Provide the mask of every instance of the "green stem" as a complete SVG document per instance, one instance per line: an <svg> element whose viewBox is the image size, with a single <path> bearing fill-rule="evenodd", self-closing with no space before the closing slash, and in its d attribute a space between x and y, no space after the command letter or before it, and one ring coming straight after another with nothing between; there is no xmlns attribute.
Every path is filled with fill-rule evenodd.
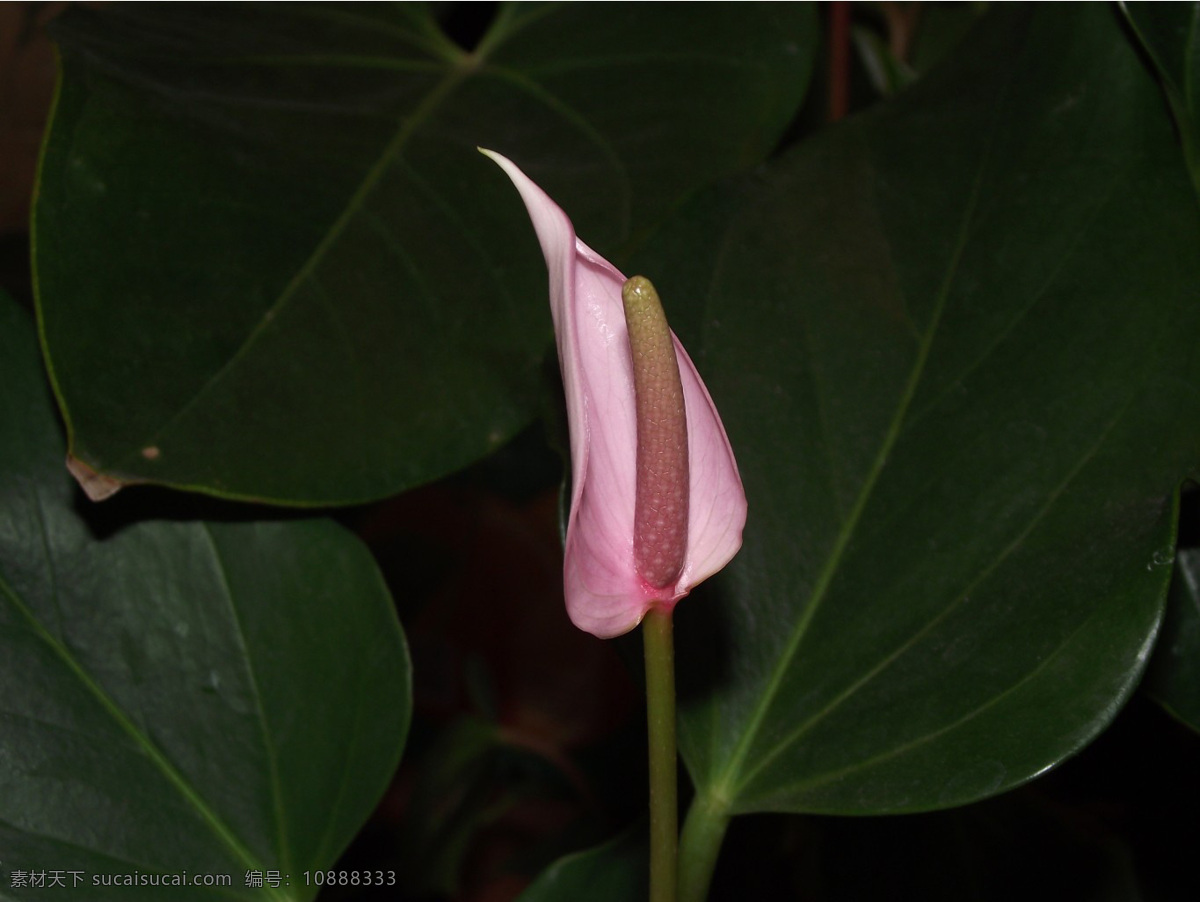
<svg viewBox="0 0 1200 902"><path fill-rule="evenodd" d="M643 627L646 673L649 742L650 810L650 902L676 902L678 853L675 691L672 612L653 607L644 618Z"/></svg>
<svg viewBox="0 0 1200 902"><path fill-rule="evenodd" d="M681 841L679 879L679 902L704 902L707 896L720 849L730 818L726 803L713 796L699 792L693 802L685 822Z"/></svg>

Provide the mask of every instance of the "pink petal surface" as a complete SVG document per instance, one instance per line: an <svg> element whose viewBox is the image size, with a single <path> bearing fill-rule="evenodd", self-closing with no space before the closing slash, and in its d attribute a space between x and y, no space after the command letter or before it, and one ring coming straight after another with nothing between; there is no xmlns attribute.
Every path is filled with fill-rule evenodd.
<svg viewBox="0 0 1200 902"><path fill-rule="evenodd" d="M573 478L573 488L564 557L564 590L568 614L576 627L605 639L633 629L654 605L672 606L696 585L725 566L740 548L746 515L746 500L733 454L714 404L685 350L674 335L688 425L690 484L687 555L676 584L659 589L648 584L636 571L633 548L637 433L632 365L621 292L626 277L577 238L568 216L513 163L497 153L482 151L503 168L517 188L529 212L549 270L551 306L568 410Z"/></svg>

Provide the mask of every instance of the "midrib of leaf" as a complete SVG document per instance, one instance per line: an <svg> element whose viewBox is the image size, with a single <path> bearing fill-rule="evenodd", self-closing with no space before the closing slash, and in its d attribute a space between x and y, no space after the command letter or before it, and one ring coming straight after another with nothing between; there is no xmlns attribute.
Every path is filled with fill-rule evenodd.
<svg viewBox="0 0 1200 902"><path fill-rule="evenodd" d="M975 578L962 589L954 593L951 602L939 613L807 720L795 728L743 775L739 788L747 785L775 759L832 712L887 669L955 611L963 601L975 593L1008 558L1020 548L1104 444L1112 430L1122 419L1133 400L1141 383L1136 383L1110 420L1106 423L1098 436L1048 495L1046 500L1026 525ZM843 775L890 757L893 751L898 753L942 734L987 709L995 699L990 699L964 717L923 737L919 737L899 748L830 773L831 777ZM795 785L806 787L821 784L822 780L814 777ZM1077 628L1064 641L1064 646L1077 632ZM1024 676L1015 686L1023 685L1028 679ZM1014 686L998 695L1006 697ZM1029 676L1043 668L1039 665Z"/></svg>
<svg viewBox="0 0 1200 902"><path fill-rule="evenodd" d="M1099 613L1098 609L1093 611L1069 633L1054 651L1009 686L945 725L871 757L831 771L827 771L782 787L781 792L792 793L811 789L890 760L930 742L970 722L1012 695L1035 678L1057 660L1076 638ZM1147 655L1155 637L1152 633L1144 642L1139 652L1139 658Z"/></svg>
<svg viewBox="0 0 1200 902"><path fill-rule="evenodd" d="M968 365L952 378L948 378L944 387L919 410L909 418L908 424L910 428L932 412L953 391L955 386L965 381L982 366L1005 342L1044 298L1062 270L1089 234L1092 227L1111 198L1115 187L1115 182L1110 182L1104 195L1095 205L1085 224L1075 230L1066 248L1059 256L1037 289L1030 293L1030 297L1008 322L998 329L985 346Z"/></svg>
<svg viewBox="0 0 1200 902"><path fill-rule="evenodd" d="M270 733L257 676L250 651L220 551L209 526L204 523L201 528L210 551L212 563L227 603L228 613L242 648L247 676L252 690L261 739L267 759L270 789L276 824L276 840L282 870L289 871L292 865L290 849L287 836L287 819L278 772L278 754Z"/></svg>
<svg viewBox="0 0 1200 902"><path fill-rule="evenodd" d="M839 533L815 584L811 598L777 661L767 685L744 730L732 756L712 792L727 803L732 803L745 783L739 772L774 700L780 691L784 677L798 651L813 619L828 591L891 453L902 432L908 411L916 395L959 265L968 242L969 230L978 202L988 155L984 152L966 204L956 243L936 298L934 308L904 389L891 422L853 506Z"/></svg>
<svg viewBox="0 0 1200 902"><path fill-rule="evenodd" d="M423 125L436 109L474 69L467 66L451 67L445 76L426 96L410 117L406 119L366 175L339 216L276 300L247 335L238 349L222 366L209 377L196 393L138 447L155 446L167 432L189 414L245 357L299 290L310 278L331 248L335 245L350 222L364 207L366 201L385 172L418 128ZM124 459L114 464L113 468L134 464L141 450L134 450Z"/></svg>
<svg viewBox="0 0 1200 902"><path fill-rule="evenodd" d="M1101 612L1097 606L1063 638L1056 648L1033 668L1005 689L939 728L867 759L790 784L782 788L782 792L794 792L813 788L891 759L940 737L975 719L1018 691L1046 669L1065 652L1072 642ZM1121 420L1138 393L1134 388L1080 462L1054 491L1055 500L1095 456L1112 430ZM1133 657L1143 668L1158 637L1157 627L1146 635ZM1176 543L1181 493L1176 490L1170 520L1173 525L1171 544ZM1115 713L1123 702L1118 698L1111 700L1108 711ZM1126 695L1131 691L1136 682L1131 680L1126 689ZM1165 582L1159 597L1164 600L1167 587ZM1051 765L1047 765L1032 777L1044 772ZM1040 520L1044 509L1034 521Z"/></svg>
<svg viewBox="0 0 1200 902"><path fill-rule="evenodd" d="M0 577L0 588L16 610L23 616L34 634L57 656L70 672L167 780L208 825L218 840L243 866L253 870L262 870L263 866L158 748L126 715L105 691L98 685L64 645L49 633L6 581ZM271 890L270 899L291 900L290 894Z"/></svg>
<svg viewBox="0 0 1200 902"><path fill-rule="evenodd" d="M58 849L68 849L75 850L91 858L102 858L106 866L118 865L127 867L132 871L139 871L163 875L175 875L179 872L165 870L153 865L99 851L61 838L50 834L35 832L13 822L0 819L0 826L27 837L32 837L43 841L48 845L52 844ZM234 899L245 900L246 896L231 886L207 886L202 888L207 891ZM12 897L0 893L0 900L8 900ZM284 897L290 902L292 897Z"/></svg>

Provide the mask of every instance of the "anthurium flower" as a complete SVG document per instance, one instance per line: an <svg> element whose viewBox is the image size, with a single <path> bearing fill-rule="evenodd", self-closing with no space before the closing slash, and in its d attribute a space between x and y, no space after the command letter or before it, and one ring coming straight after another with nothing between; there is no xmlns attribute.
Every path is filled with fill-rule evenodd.
<svg viewBox="0 0 1200 902"><path fill-rule="evenodd" d="M568 412L573 482L564 556L564 591L569 616L577 627L605 639L633 629L654 606L670 609L696 585L724 567L740 548L747 504L733 453L713 402L684 348L667 326L654 288L641 276L630 280L578 238L567 215L511 161L494 152L482 151L502 167L517 188L529 212L549 270L550 300Z"/></svg>

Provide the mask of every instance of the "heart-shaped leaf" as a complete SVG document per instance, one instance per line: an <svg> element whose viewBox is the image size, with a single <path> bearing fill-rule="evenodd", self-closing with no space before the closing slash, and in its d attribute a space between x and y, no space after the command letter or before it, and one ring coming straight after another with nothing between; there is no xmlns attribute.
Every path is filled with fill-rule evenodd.
<svg viewBox="0 0 1200 902"><path fill-rule="evenodd" d="M710 4L687 11L661 4L505 4L478 47L467 53L442 35L425 5L155 5L69 10L57 24L63 74L41 165L35 219L35 263L44 342L78 473L102 475L92 486L154 481L222 495L296 503L349 502L384 496L451 471L497 447L536 414L540 366L550 335L544 270L515 192L475 148L486 145L511 156L571 208L582 233L601 248L616 249L652 227L698 187L762 159L804 96L815 29L809 6Z"/></svg>
<svg viewBox="0 0 1200 902"><path fill-rule="evenodd" d="M44 875L55 872L72 895L92 899L310 899L318 891L303 872L331 866L373 808L396 765L408 726L410 698L407 652L388 593L371 558L358 541L331 522L247 523L141 522L97 535L77 509L77 491L60 464L65 451L29 321L10 299L0 296L0 772L0 845L4 874L0 899L40 899L56 890ZM269 881L265 889L247 886L247 871Z"/></svg>
<svg viewBox="0 0 1200 902"><path fill-rule="evenodd" d="M1026 781L1083 747L1107 724L1136 683L1155 635L1171 570L1178 487L1200 450L1200 219L1162 102L1111 9L1092 5L1037 5L991 14L949 62L895 101L828 130L777 163L756 183L737 186L696 206L640 269L652 274L677 325L721 411L742 470L750 508L744 548L729 570L677 611L682 700L680 743L711 824L727 813L772 810L847 813L901 812L959 805Z"/></svg>

